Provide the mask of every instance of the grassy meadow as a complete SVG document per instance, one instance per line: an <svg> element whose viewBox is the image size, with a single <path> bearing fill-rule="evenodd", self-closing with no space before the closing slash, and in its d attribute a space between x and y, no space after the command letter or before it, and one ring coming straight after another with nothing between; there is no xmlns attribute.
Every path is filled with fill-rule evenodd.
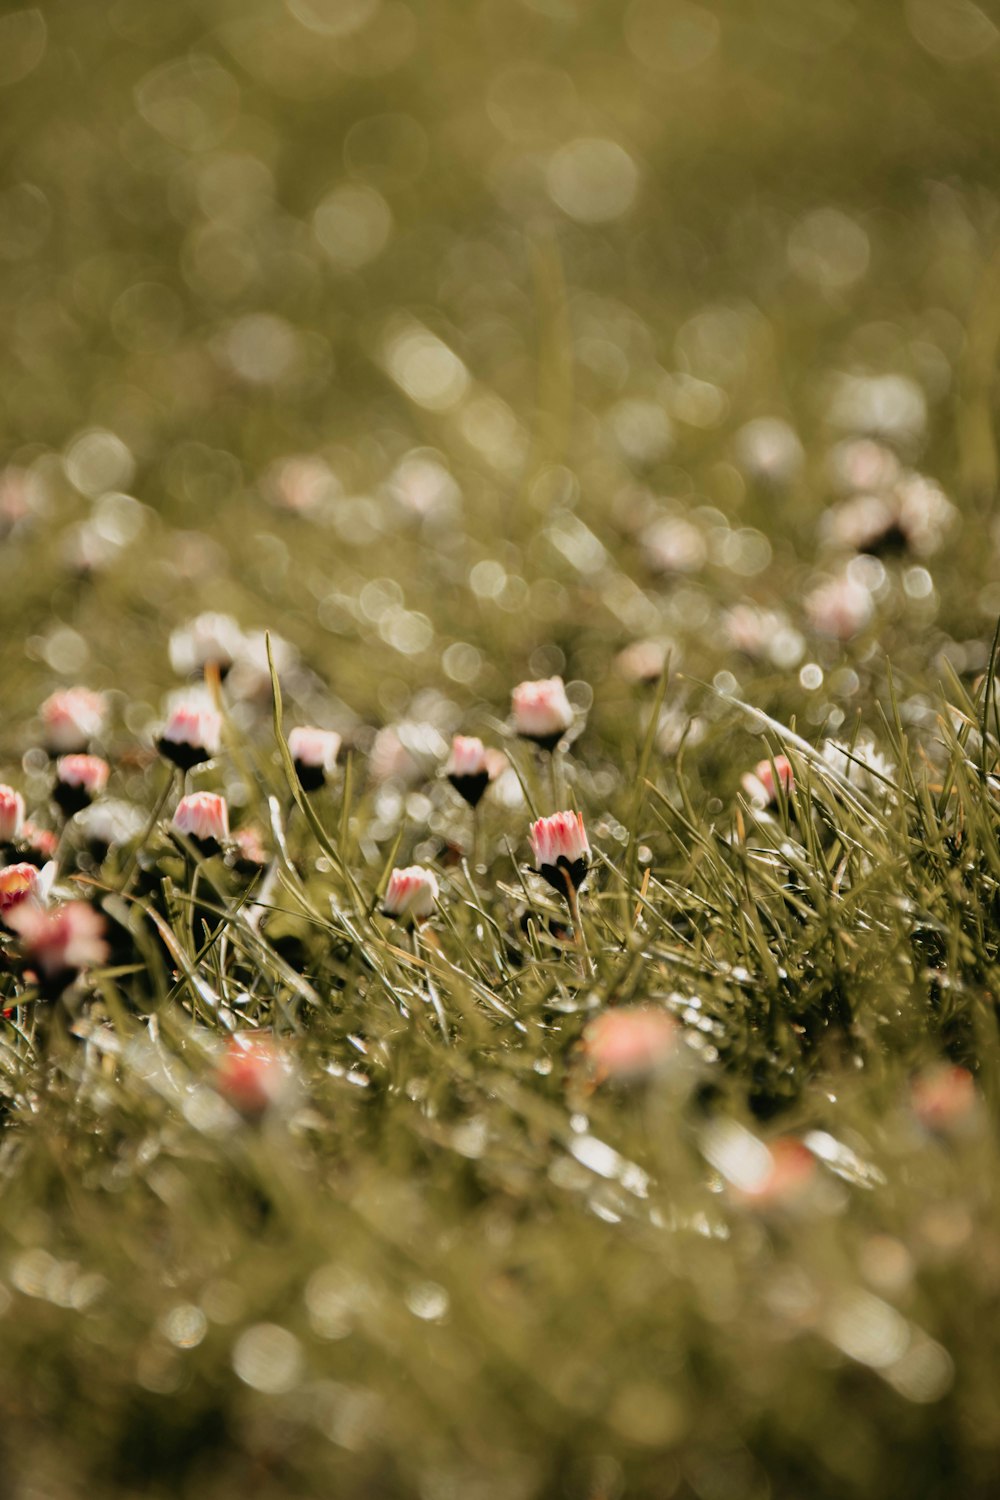
<svg viewBox="0 0 1000 1500"><path fill-rule="evenodd" d="M1000 770L997 384L1000 341L1000 29L970 0L57 0L0 12L0 682L0 1500L890 1500L987 1500L1000 1488ZM548 859L533 824L563 811L582 814L588 847ZM452 758L456 734L492 750L477 807ZM526 724L511 691L539 680L553 733ZM427 906L415 921L393 872L417 866ZM295 729L332 731L306 765Z"/></svg>

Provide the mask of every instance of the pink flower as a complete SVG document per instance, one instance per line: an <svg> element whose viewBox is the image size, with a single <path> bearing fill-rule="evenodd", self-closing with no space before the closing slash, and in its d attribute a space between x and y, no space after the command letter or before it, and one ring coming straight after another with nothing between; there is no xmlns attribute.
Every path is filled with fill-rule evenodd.
<svg viewBox="0 0 1000 1500"><path fill-rule="evenodd" d="M583 1050L598 1082L611 1078L633 1078L655 1071L677 1047L678 1031L676 1022L667 1013L644 1006L623 1006L605 1011L587 1026L583 1035Z"/></svg>
<svg viewBox="0 0 1000 1500"><path fill-rule="evenodd" d="M248 1118L258 1118L289 1093L290 1075L285 1057L269 1038L257 1034L243 1035L231 1036L217 1070L215 1080L216 1088L232 1107Z"/></svg>
<svg viewBox="0 0 1000 1500"><path fill-rule="evenodd" d="M53 754L86 751L91 740L100 734L105 722L107 709L105 696L82 687L74 687L53 693L42 705L40 710L46 746Z"/></svg>
<svg viewBox="0 0 1000 1500"><path fill-rule="evenodd" d="M816 1175L816 1162L814 1156L802 1142L793 1137L780 1137L766 1145L767 1161L758 1177L735 1189L737 1196L749 1204L764 1207L785 1202L796 1197L811 1184Z"/></svg>
<svg viewBox="0 0 1000 1500"><path fill-rule="evenodd" d="M170 714L157 741L157 746L163 756L185 771L213 757L219 752L221 740L221 715L208 703L189 701L177 705Z"/></svg>
<svg viewBox="0 0 1000 1500"><path fill-rule="evenodd" d="M21 836L29 855L33 854L42 861L47 861L53 859L58 847L58 838L52 831L38 826L26 819L21 830Z"/></svg>
<svg viewBox="0 0 1000 1500"><path fill-rule="evenodd" d="M53 794L55 800L66 816L70 816L84 808L103 791L107 784L110 770L107 762L102 758L87 754L70 754L60 758L57 763L57 779Z"/></svg>
<svg viewBox="0 0 1000 1500"><path fill-rule="evenodd" d="M0 870L0 919L4 919L11 910L26 900L40 902L39 875L37 868L29 863L17 863Z"/></svg>
<svg viewBox="0 0 1000 1500"><path fill-rule="evenodd" d="M103 916L84 901L72 901L46 910L23 900L6 914L7 924L18 933L22 952L27 962L37 971L40 985L45 993L60 993L83 970L106 962L110 951L104 935L106 925Z"/></svg>
<svg viewBox="0 0 1000 1500"><path fill-rule="evenodd" d="M514 688L512 694L512 714L514 727L519 736L536 741L545 748L553 748L572 725L574 715L561 677L556 676L549 679L523 682Z"/></svg>
<svg viewBox="0 0 1000 1500"><path fill-rule="evenodd" d="M218 843L228 840L229 834L228 808L225 798L219 794L202 791L183 797L178 804L173 819L173 826L181 833L203 843L213 842Z"/></svg>
<svg viewBox="0 0 1000 1500"><path fill-rule="evenodd" d="M973 1077L966 1068L941 1063L922 1072L913 1080L911 1087L911 1102L914 1113L927 1129L943 1133L964 1123L974 1113L977 1097Z"/></svg>
<svg viewBox="0 0 1000 1500"><path fill-rule="evenodd" d="M820 633L841 640L847 640L858 634L871 620L874 610L871 593L864 585L845 574L818 585L804 600L804 606L811 625Z"/></svg>
<svg viewBox="0 0 1000 1500"><path fill-rule="evenodd" d="M236 832L233 839L239 861L254 868L266 865L268 856L262 840L260 831L255 825L247 825Z"/></svg>
<svg viewBox="0 0 1000 1500"><path fill-rule="evenodd" d="M0 785L0 844L8 844L14 842L20 834L24 818L24 801L20 794L7 785Z"/></svg>
<svg viewBox="0 0 1000 1500"><path fill-rule="evenodd" d="M529 835L536 869L556 889L565 895L568 889L567 882L571 882L574 889L579 889L585 878L591 852L582 815L578 812L566 810L536 821L530 828Z"/></svg>
<svg viewBox="0 0 1000 1500"><path fill-rule="evenodd" d="M664 643L649 639L641 639L633 642L621 650L614 659L615 668L625 681L635 684L643 684L655 682L660 678L666 661L667 649Z"/></svg>
<svg viewBox="0 0 1000 1500"><path fill-rule="evenodd" d="M777 801L779 784L786 798L790 796L795 786L792 764L785 755L778 755L771 759L759 761L752 773L746 773L741 779L741 783L753 806L763 809Z"/></svg>
<svg viewBox="0 0 1000 1500"><path fill-rule="evenodd" d="M431 914L439 897L438 883L433 871L419 865L393 869L383 900L383 914L401 920L421 921Z"/></svg>
<svg viewBox="0 0 1000 1500"><path fill-rule="evenodd" d="M444 772L453 786L470 806L475 807L481 799L487 787L506 766L506 759L498 752L486 749L479 738L466 736L455 736Z"/></svg>
<svg viewBox="0 0 1000 1500"><path fill-rule="evenodd" d="M292 729L288 737L288 749L293 759L301 786L306 792L318 790L329 776L333 774L342 743L341 736L335 732L314 727L299 726Z"/></svg>

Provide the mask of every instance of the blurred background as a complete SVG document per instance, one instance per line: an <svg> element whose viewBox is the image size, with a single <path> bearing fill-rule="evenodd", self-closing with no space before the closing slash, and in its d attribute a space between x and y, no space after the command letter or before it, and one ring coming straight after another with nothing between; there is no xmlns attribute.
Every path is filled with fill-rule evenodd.
<svg viewBox="0 0 1000 1500"><path fill-rule="evenodd" d="M202 607L230 611L246 631L270 626L342 700L340 722L398 718L420 684L499 703L519 676L556 671L596 683L619 648L652 635L710 678L733 639L719 624L732 605L791 606L765 699L805 660L802 603L837 545L821 522L838 489L878 487L880 461L941 483L964 522L944 528L956 590L922 564L904 588L867 573L880 641L903 667L917 630L919 666L944 651L958 670L980 671L1000 598L991 512L998 464L991 426L1000 317L999 30L974 0L630 0L410 0L80 0L0 15L2 343L4 671L12 709L33 709L42 686L79 679L128 694L133 726L146 723L170 674L166 636ZM889 448L844 450L843 440L867 434Z"/></svg>

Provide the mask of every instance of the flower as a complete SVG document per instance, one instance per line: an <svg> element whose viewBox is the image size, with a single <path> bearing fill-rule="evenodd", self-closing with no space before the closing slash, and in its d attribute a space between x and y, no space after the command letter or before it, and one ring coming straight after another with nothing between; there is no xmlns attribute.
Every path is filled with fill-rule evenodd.
<svg viewBox="0 0 1000 1500"><path fill-rule="evenodd" d="M512 714L515 731L524 738L533 740L547 749L553 749L573 723L573 710L568 698L562 678L556 675L549 679L523 682L514 688L512 694Z"/></svg>
<svg viewBox="0 0 1000 1500"><path fill-rule="evenodd" d="M845 574L821 583L805 597L804 606L811 625L821 634L843 640L847 640L858 634L871 620L874 610L872 595L862 583Z"/></svg>
<svg viewBox="0 0 1000 1500"><path fill-rule="evenodd" d="M292 729L288 737L288 749L293 759L300 784L305 792L317 791L333 773L342 742L341 736L334 731L311 727L300 726Z"/></svg>
<svg viewBox="0 0 1000 1500"><path fill-rule="evenodd" d="M103 758L87 754L69 754L61 757L57 762L57 778L53 793L54 800L67 817L79 812L104 790L109 777L110 768Z"/></svg>
<svg viewBox="0 0 1000 1500"><path fill-rule="evenodd" d="M476 737L458 735L453 738L451 749L445 768L445 773L452 785L470 806L475 807L481 799L487 787L507 766L506 758L499 752L486 749L480 739Z"/></svg>
<svg viewBox="0 0 1000 1500"><path fill-rule="evenodd" d="M779 784L785 798L789 797L794 789L794 772L790 761L785 755L778 755L773 758L760 761L751 773L746 773L741 779L741 784L753 806L762 810L777 801Z"/></svg>
<svg viewBox="0 0 1000 1500"><path fill-rule="evenodd" d="M23 900L7 913L7 924L18 933L23 956L36 972L40 989L49 995L61 993L84 970L107 961L110 950L104 937L105 917L84 901L71 901L46 910Z"/></svg>
<svg viewBox="0 0 1000 1500"><path fill-rule="evenodd" d="M188 770L200 763L210 759L218 753L221 741L221 716L210 704L186 700L178 704L171 712L157 740L157 747L162 755L183 770Z"/></svg>
<svg viewBox="0 0 1000 1500"><path fill-rule="evenodd" d="M853 745L833 739L825 741L822 747L823 759L833 772L845 780L853 787L868 794L884 797L893 795L894 787L886 784L895 782L896 766L879 751L871 739L859 737Z"/></svg>
<svg viewBox="0 0 1000 1500"><path fill-rule="evenodd" d="M70 753L85 751L93 739L100 734L105 724L107 709L105 696L84 687L74 687L54 692L41 706L40 712L46 746L52 754Z"/></svg>
<svg viewBox="0 0 1000 1500"><path fill-rule="evenodd" d="M268 855L262 840L260 829L254 825L247 825L236 832L233 838L237 867L242 866L244 871L254 872L267 863Z"/></svg>
<svg viewBox="0 0 1000 1500"><path fill-rule="evenodd" d="M574 890L579 889L585 879L589 862L590 850L582 814L568 810L536 821L530 828L529 834L536 870L559 892L567 896L570 882Z"/></svg>
<svg viewBox="0 0 1000 1500"><path fill-rule="evenodd" d="M243 634L236 620L230 615L209 611L199 615L173 632L168 643L171 666L181 676L201 675L208 666L215 666L222 677L226 675L243 646Z"/></svg>
<svg viewBox="0 0 1000 1500"><path fill-rule="evenodd" d="M38 903L41 895L38 869L32 864L24 862L8 866L0 871L0 920L5 920L8 913L23 902L29 900Z"/></svg>
<svg viewBox="0 0 1000 1500"><path fill-rule="evenodd" d="M54 858L58 847L58 838L52 831L38 826L26 818L21 829L22 851L28 859L37 865L42 865Z"/></svg>
<svg viewBox="0 0 1000 1500"><path fill-rule="evenodd" d="M582 1044L585 1056L598 1082L611 1078L633 1078L655 1071L676 1048L678 1040L678 1027L673 1018L665 1012L646 1006L622 1006L607 1010L590 1022L583 1034Z"/></svg>
<svg viewBox="0 0 1000 1500"><path fill-rule="evenodd" d="M968 1122L975 1109L977 1097L974 1081L970 1072L962 1067L943 1063L924 1070L914 1078L911 1087L911 1104L916 1117L928 1130L945 1133Z"/></svg>
<svg viewBox="0 0 1000 1500"><path fill-rule="evenodd" d="M667 647L663 642L647 639L641 639L633 642L618 652L614 660L615 669L625 681L634 684L645 684L656 682L662 674L667 658Z"/></svg>
<svg viewBox="0 0 1000 1500"><path fill-rule="evenodd" d="M0 785L0 844L9 844L14 842L21 832L24 819L24 802L22 796L8 785Z"/></svg>
<svg viewBox="0 0 1000 1500"><path fill-rule="evenodd" d="M766 1157L758 1174L749 1174L749 1179L735 1187L735 1196L749 1205L765 1208L795 1199L814 1182L816 1175L816 1161L811 1151L798 1138L787 1136L774 1139L765 1147Z"/></svg>
<svg viewBox="0 0 1000 1500"><path fill-rule="evenodd" d="M437 879L432 871L419 865L403 868L397 868L392 871L383 900L383 914L400 920L421 921L431 914L439 897L439 889Z"/></svg>
<svg viewBox="0 0 1000 1500"><path fill-rule="evenodd" d="M173 817L173 825L176 830L201 844L218 844L229 838L228 808L225 798L219 794L203 791L184 796L179 802Z"/></svg>
<svg viewBox="0 0 1000 1500"><path fill-rule="evenodd" d="M145 826L145 816L136 805L122 799L107 799L84 809L77 818L76 826L84 838L93 857L103 860L111 849L126 843L140 834Z"/></svg>
<svg viewBox="0 0 1000 1500"><path fill-rule="evenodd" d="M246 1117L258 1118L289 1093L290 1077L287 1063L283 1055L270 1039L256 1034L237 1034L232 1036L218 1065L215 1077L215 1087L228 1103Z"/></svg>

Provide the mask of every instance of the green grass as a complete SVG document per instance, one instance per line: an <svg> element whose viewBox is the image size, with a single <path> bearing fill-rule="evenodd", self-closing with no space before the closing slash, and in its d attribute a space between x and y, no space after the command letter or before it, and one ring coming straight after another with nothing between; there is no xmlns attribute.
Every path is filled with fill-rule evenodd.
<svg viewBox="0 0 1000 1500"><path fill-rule="evenodd" d="M613 5L575 0L290 0L83 0L0 15L0 312L1 777L60 838L56 892L101 909L111 952L59 998L39 998L15 934L1 934L0 1496L14 1500L313 1500L576 1500L985 1499L998 1491L999 1107L1000 721L995 692L998 283L998 35L968 0L865 6L822 0ZM190 683L170 636L205 609L228 611L246 635L222 687L223 751L186 784L226 795L235 832L257 829L265 863L206 854L169 831L181 784L152 748L167 694ZM52 689L77 681L108 694L109 793L139 820L105 856L57 818L37 710ZM564 901L530 869L529 822L564 806L583 811L594 855L575 933ZM638 1005L675 1020L675 1045L660 1066L625 1081L594 1064L592 1021ZM886 506L923 496L917 474L949 498L940 528L886 534L878 560L844 540L844 495L874 490ZM510 688L560 673L578 718L555 764L511 732ZM285 1084L254 1118L226 1102L226 1041L259 1030L282 1054ZM441 771L456 732L504 749L513 768L485 798L477 827ZM435 869L441 900L417 938L380 912L390 869L415 861ZM284 735L314 721L345 736L337 777L312 798L298 790ZM815 591L848 570L869 612L840 634L822 630ZM788 755L795 787L757 809L741 777ZM649 639L668 664L659 682L634 683L618 653Z"/></svg>

